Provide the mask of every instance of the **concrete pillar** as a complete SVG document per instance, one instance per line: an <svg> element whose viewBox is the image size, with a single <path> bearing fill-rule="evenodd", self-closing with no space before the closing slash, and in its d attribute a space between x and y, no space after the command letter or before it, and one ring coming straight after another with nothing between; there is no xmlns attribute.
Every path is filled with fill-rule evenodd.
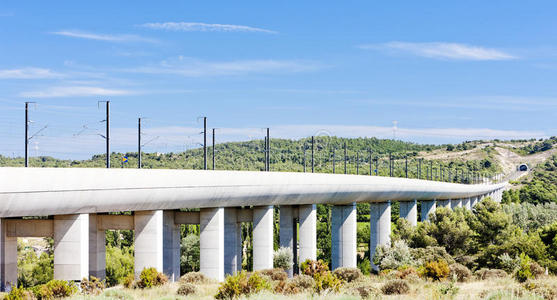
<svg viewBox="0 0 557 300"><path fill-rule="evenodd" d="M462 207L466 208L468 210L472 209L471 208L471 199L473 198L465 198L463 199L462 200Z"/></svg>
<svg viewBox="0 0 557 300"><path fill-rule="evenodd" d="M401 218L405 218L412 226L416 226L417 224L417 200L412 200L414 201L403 201L399 202L400 204L400 210L399 214Z"/></svg>
<svg viewBox="0 0 557 300"><path fill-rule="evenodd" d="M292 250L293 254L293 258L296 258L294 252L297 252L297 241L294 240L295 232L293 231L297 230L296 222L297 208L290 205L280 205L280 218L279 225L280 223L279 234L279 246L289 248ZM293 277L293 268L286 270L289 277ZM292 263L297 264L296 259Z"/></svg>
<svg viewBox="0 0 557 300"><path fill-rule="evenodd" d="M437 200L437 208L444 207L450 209L451 209L451 199L446 199L444 200Z"/></svg>
<svg viewBox="0 0 557 300"><path fill-rule="evenodd" d="M7 232L6 219L1 218L0 221L0 291L8 291L17 284L17 237L8 237Z"/></svg>
<svg viewBox="0 0 557 300"><path fill-rule="evenodd" d="M429 215L435 212L436 206L436 201L434 200L423 200L425 201L421 201L421 220L422 222L430 220L429 219Z"/></svg>
<svg viewBox="0 0 557 300"><path fill-rule="evenodd" d="M78 281L89 277L89 214L74 214L70 215L54 215L54 279Z"/></svg>
<svg viewBox="0 0 557 300"><path fill-rule="evenodd" d="M106 275L106 246L105 248L106 235L105 231L100 229L99 226L100 221L97 214L89 214L89 275L102 279L105 279Z"/></svg>
<svg viewBox="0 0 557 300"><path fill-rule="evenodd" d="M180 276L181 238L180 225L175 223L175 212L166 210L163 213L163 271L168 277L170 282L179 281Z"/></svg>
<svg viewBox="0 0 557 300"><path fill-rule="evenodd" d="M273 205L269 206L261 206L253 208L253 271L273 268L273 250L274 252L273 243Z"/></svg>
<svg viewBox="0 0 557 300"><path fill-rule="evenodd" d="M331 246L331 260L332 270L341 267L357 267L357 217L356 204L353 203L349 205L336 205L332 207L331 222L331 235L332 239Z"/></svg>
<svg viewBox="0 0 557 300"><path fill-rule="evenodd" d="M237 208L224 208L224 243L226 246L224 250L224 271L225 275L231 275L239 271L241 271L242 267L241 223L238 222L237 217Z"/></svg>
<svg viewBox="0 0 557 300"><path fill-rule="evenodd" d="M135 277L138 278L143 269L152 267L161 272L163 271L163 210L156 210L154 211L136 211L134 214L134 227L135 231L134 244L134 267Z"/></svg>
<svg viewBox="0 0 557 300"><path fill-rule="evenodd" d="M224 208L202 208L200 211L200 271L207 277L220 281L224 281L224 212Z"/></svg>
<svg viewBox="0 0 557 300"><path fill-rule="evenodd" d="M317 245L316 244L316 204L310 205L301 205L298 207L299 219L299 251L300 249L299 262L301 263L308 259L316 260Z"/></svg>
<svg viewBox="0 0 557 300"><path fill-rule="evenodd" d="M391 201L389 200L388 202L370 203L370 260L374 269L377 270L379 269L373 263L373 257L375 253L376 247L379 245L390 245L391 219Z"/></svg>
<svg viewBox="0 0 557 300"><path fill-rule="evenodd" d="M459 207L462 207L462 199L452 199L450 205L451 205L451 209L453 209L453 210Z"/></svg>

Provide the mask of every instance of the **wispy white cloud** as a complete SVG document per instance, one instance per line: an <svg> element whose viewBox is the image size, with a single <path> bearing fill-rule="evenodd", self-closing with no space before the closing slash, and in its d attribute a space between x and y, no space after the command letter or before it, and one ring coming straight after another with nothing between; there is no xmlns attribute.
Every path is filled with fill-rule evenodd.
<svg viewBox="0 0 557 300"><path fill-rule="evenodd" d="M320 64L315 62L303 61L281 60L244 60L221 62L216 62L204 61L179 57L178 59L166 60L156 65L140 67L122 70L126 72L154 74L169 74L190 77L218 76L235 75L241 75L257 73L298 72L312 71L324 67Z"/></svg>
<svg viewBox="0 0 557 300"><path fill-rule="evenodd" d="M43 79L60 78L65 76L60 73L55 72L49 69L41 68L29 67L24 68L12 69L6 69L0 70L0 79Z"/></svg>
<svg viewBox="0 0 557 300"><path fill-rule="evenodd" d="M56 87L51 87L43 90L35 91L24 92L20 93L21 97L39 98L68 97L76 97L99 96L118 96L136 94L137 92L132 91L128 90L118 89L113 89L100 87L88 86L60 86Z"/></svg>
<svg viewBox="0 0 557 300"><path fill-rule="evenodd" d="M166 22L162 23L146 23L138 26L146 28L159 30L176 31L183 31L187 32L192 31L219 32L254 32L274 34L278 33L275 31L260 28L242 25L218 24L211 24L195 22Z"/></svg>
<svg viewBox="0 0 557 300"><path fill-rule="evenodd" d="M63 30L61 31L52 32L52 34L76 38L94 40L110 42L139 42L156 43L157 40L136 35L122 34L124 35L102 34L94 33L72 30Z"/></svg>
<svg viewBox="0 0 557 300"><path fill-rule="evenodd" d="M478 61L501 60L507 60L516 59L517 57L508 53L496 49L457 43L435 42L423 43L400 42L396 41L387 43L363 45L359 48L366 49L373 49L397 51L404 52L423 57L453 60L473 60Z"/></svg>

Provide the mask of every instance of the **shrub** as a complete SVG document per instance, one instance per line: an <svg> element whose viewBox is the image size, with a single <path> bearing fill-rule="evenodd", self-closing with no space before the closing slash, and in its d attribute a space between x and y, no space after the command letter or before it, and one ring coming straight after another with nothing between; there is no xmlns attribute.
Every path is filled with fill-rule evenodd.
<svg viewBox="0 0 557 300"><path fill-rule="evenodd" d="M90 280L86 279L88 278L83 278L80 284L81 289L82 293L90 295L99 295L104 290L105 286L105 281L93 276L90 276Z"/></svg>
<svg viewBox="0 0 557 300"><path fill-rule="evenodd" d="M197 292L197 288L194 284L188 283L181 283L177 291L177 294L180 295L186 296L194 294Z"/></svg>
<svg viewBox="0 0 557 300"><path fill-rule="evenodd" d="M198 235L194 234L187 234L182 240L181 244L181 248L180 265L181 271L186 273L199 271L200 267L200 240Z"/></svg>
<svg viewBox="0 0 557 300"><path fill-rule="evenodd" d="M314 275L315 283L314 289L316 293L321 293L329 291L337 292L339 291L342 284L342 281L334 275L329 271L327 271L323 273L318 273Z"/></svg>
<svg viewBox="0 0 557 300"><path fill-rule="evenodd" d="M538 278L544 275L545 273L545 269L538 264L537 262L533 261L530 265L530 271L531 273L534 278Z"/></svg>
<svg viewBox="0 0 557 300"><path fill-rule="evenodd" d="M518 269L515 274L515 278L520 282L525 282L525 281L534 277L531 271L531 262L529 257L523 253L520 256L520 265Z"/></svg>
<svg viewBox="0 0 557 300"><path fill-rule="evenodd" d="M289 279L289 282L295 287L301 290L301 291L313 289L313 288L315 284L315 280L310 276L303 274L301 274L297 276L292 277L294 278Z"/></svg>
<svg viewBox="0 0 557 300"><path fill-rule="evenodd" d="M456 264L452 264L449 266L450 270L450 276L455 279L459 282L465 282L470 280L472 276L472 272L466 267L465 266L458 263L454 263Z"/></svg>
<svg viewBox="0 0 557 300"><path fill-rule="evenodd" d="M274 252L273 258L273 262L274 268L279 268L284 270L288 270L292 268L293 264L293 253L291 248L287 247L281 247Z"/></svg>
<svg viewBox="0 0 557 300"><path fill-rule="evenodd" d="M124 283L126 277L131 274L133 277L134 269L134 264L133 247L123 247L121 248L110 245L106 245L106 286L114 286L119 284Z"/></svg>
<svg viewBox="0 0 557 300"><path fill-rule="evenodd" d="M135 279L133 274L129 274L124 278L123 283L124 287L129 289L133 287L134 281Z"/></svg>
<svg viewBox="0 0 557 300"><path fill-rule="evenodd" d="M387 295L400 294L406 294L410 291L410 287L408 283L407 282L403 280L398 279L396 280L391 280L387 282L381 287L381 291L385 294Z"/></svg>
<svg viewBox="0 0 557 300"><path fill-rule="evenodd" d="M166 275L160 272L159 272L154 268L144 268L140 274L139 279L136 283L136 287L143 289L146 288L150 288L156 286L160 286L164 284L168 281L168 279Z"/></svg>
<svg viewBox="0 0 557 300"><path fill-rule="evenodd" d="M418 265L422 265L428 262L433 261L443 260L450 264L456 263L455 262L452 256L448 254L444 247L435 247L429 246L425 248L415 248L409 249L413 257L418 258L417 263Z"/></svg>
<svg viewBox="0 0 557 300"><path fill-rule="evenodd" d="M71 296L77 292L78 290L77 286L73 283L68 283L67 281L59 280L52 280L47 283L36 287L35 286L34 292L35 296L39 299L49 299L62 298Z"/></svg>
<svg viewBox="0 0 557 300"><path fill-rule="evenodd" d="M501 268L503 268L506 272L510 273L514 273L520 266L520 259L518 256L514 258L513 258L507 253L505 253L501 255L500 254L499 259Z"/></svg>
<svg viewBox="0 0 557 300"><path fill-rule="evenodd" d="M205 275L199 272L190 272L185 274L178 280L182 283L196 283L194 284L201 283L205 283L209 281L210 281Z"/></svg>
<svg viewBox="0 0 557 300"><path fill-rule="evenodd" d="M521 285L527 290L541 296L545 299L557 299L557 284L555 283L543 282L538 281L528 280Z"/></svg>
<svg viewBox="0 0 557 300"><path fill-rule="evenodd" d="M404 279L410 281L418 281L419 279L419 274L417 270L415 268L411 267L402 267L404 268L400 268L396 274L396 275L398 278L399 279Z"/></svg>
<svg viewBox="0 0 557 300"><path fill-rule="evenodd" d="M402 266L415 265L416 263L411 253L410 249L404 240L395 241L392 247L381 245L377 246L373 259L374 264L378 266L381 269L397 269Z"/></svg>
<svg viewBox="0 0 557 300"><path fill-rule="evenodd" d="M300 266L300 270L302 274L308 275L314 278L316 274L323 274L329 271L329 269L327 265L321 260L316 260L318 261L308 259L307 260L303 262Z"/></svg>
<svg viewBox="0 0 557 300"><path fill-rule="evenodd" d="M274 281L283 281L287 279L288 277L287 273L283 270L285 269L277 268L273 268L275 269L268 269L259 271L261 275L269 276L270 279Z"/></svg>
<svg viewBox="0 0 557 300"><path fill-rule="evenodd" d="M361 277L362 275L361 271L358 268L342 267L334 270L333 273L336 277L347 282L351 282Z"/></svg>
<svg viewBox="0 0 557 300"><path fill-rule="evenodd" d="M362 260L363 261L358 262L358 269L365 275L369 275L371 272L371 264L368 258L367 257Z"/></svg>
<svg viewBox="0 0 557 300"><path fill-rule="evenodd" d="M380 294L380 291L376 288L371 286L367 286L363 285L365 286L359 286L354 288L352 292L352 294L356 295L363 299L367 299Z"/></svg>
<svg viewBox="0 0 557 300"><path fill-rule="evenodd" d="M243 295L249 295L253 293L257 293L263 290L269 290L271 287L269 282L262 276L257 272L249 274L245 271L240 272L235 274L236 275L227 276L224 282L220 285L217 293L215 296L216 299L230 299L237 298Z"/></svg>
<svg viewBox="0 0 557 300"><path fill-rule="evenodd" d="M22 287L13 287L11 290L3 299L8 300L29 300L36 299L32 293L28 291L27 291Z"/></svg>
<svg viewBox="0 0 557 300"><path fill-rule="evenodd" d="M484 280L491 279L504 278L508 276L508 275L504 270L498 269L487 269L483 268L475 272L475 276L479 279Z"/></svg>
<svg viewBox="0 0 557 300"><path fill-rule="evenodd" d="M432 261L425 264L423 268L423 276L430 278L434 280L442 280L447 278L450 272L450 269L446 261L442 260L437 260L439 261Z"/></svg>
<svg viewBox="0 0 557 300"><path fill-rule="evenodd" d="M455 286L455 285L453 281L452 281L448 283L440 284L437 288L437 292L438 290L439 294L444 295L451 297L455 296L458 292L459 291L459 287Z"/></svg>

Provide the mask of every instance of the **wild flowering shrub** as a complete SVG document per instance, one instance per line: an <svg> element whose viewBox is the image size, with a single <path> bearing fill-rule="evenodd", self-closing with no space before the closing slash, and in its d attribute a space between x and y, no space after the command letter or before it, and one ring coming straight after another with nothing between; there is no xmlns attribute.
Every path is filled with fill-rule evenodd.
<svg viewBox="0 0 557 300"><path fill-rule="evenodd" d="M318 261L308 259L300 265L300 269L301 273L315 278L316 273L317 274L321 274L325 273L329 271L328 265L324 262L321 260L316 260Z"/></svg>
<svg viewBox="0 0 557 300"><path fill-rule="evenodd" d="M416 264L416 262L413 257L411 253L410 249L404 240L397 240L391 247L383 245L379 245L376 250L373 260L376 265L381 269L397 269L403 266L412 266Z"/></svg>
<svg viewBox="0 0 557 300"><path fill-rule="evenodd" d="M190 272L185 274L180 278L180 282L183 283L204 283L210 280L206 277L206 276L199 272Z"/></svg>
<svg viewBox="0 0 557 300"><path fill-rule="evenodd" d="M406 294L410 291L410 287L408 283L404 280L396 279L397 280L392 280L387 282L381 287L381 291L385 294L387 295L400 294Z"/></svg>
<svg viewBox="0 0 557 300"><path fill-rule="evenodd" d="M430 278L434 280L441 280L445 279L449 276L450 270L449 266L446 261L442 260L437 260L439 261L434 261L426 263L423 267L422 271L422 275L425 277Z"/></svg>
<svg viewBox="0 0 557 300"><path fill-rule="evenodd" d="M141 289L146 288L152 288L150 287L160 286L164 284L168 281L168 279L166 275L160 272L159 272L154 268L144 268L140 274L139 279L135 284L136 287Z"/></svg>
<svg viewBox="0 0 557 300"><path fill-rule="evenodd" d="M232 299L237 298L243 295L247 296L251 294L257 293L264 290L271 290L271 285L262 275L257 272L252 273L248 274L246 271L242 271L235 274L236 275L227 276L224 282L220 285L217 293L215 296L216 299Z"/></svg>
<svg viewBox="0 0 557 300"><path fill-rule="evenodd" d="M194 294L197 292L197 288L194 284L188 283L182 283L178 289L177 292L178 295L186 296Z"/></svg>
<svg viewBox="0 0 557 300"><path fill-rule="evenodd" d="M283 269L277 268L273 268L275 269L268 269L259 271L262 275L269 276L270 279L274 281L283 281L287 279L288 277L286 273Z"/></svg>
<svg viewBox="0 0 557 300"><path fill-rule="evenodd" d="M362 276L362 273L358 268L342 267L334 270L333 273L338 278L347 282L351 282L355 280L356 280Z"/></svg>

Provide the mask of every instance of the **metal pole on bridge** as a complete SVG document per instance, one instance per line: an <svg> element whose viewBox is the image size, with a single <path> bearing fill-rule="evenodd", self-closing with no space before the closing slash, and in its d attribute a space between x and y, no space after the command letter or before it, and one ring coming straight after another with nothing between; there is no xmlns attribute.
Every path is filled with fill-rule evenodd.
<svg viewBox="0 0 557 300"><path fill-rule="evenodd" d="M217 129L213 128L212 131L212 170L215 170L215 130Z"/></svg>
<svg viewBox="0 0 557 300"><path fill-rule="evenodd" d="M372 176L372 163L373 165L372 156L372 151L370 148L369 153L369 175Z"/></svg>
<svg viewBox="0 0 557 300"><path fill-rule="evenodd" d="M28 149L29 143L29 122L28 111L29 103L31 102L25 102L25 155L24 166L27 167L28 167L29 163L29 147Z"/></svg>
<svg viewBox="0 0 557 300"><path fill-rule="evenodd" d="M267 152L266 161L266 171L270 171L270 128L267 128L266 135L266 142L267 140L266 149L266 154Z"/></svg>
<svg viewBox="0 0 557 300"><path fill-rule="evenodd" d="M141 169L142 167L142 157L141 140L141 119L139 116L138 121L138 168Z"/></svg>
<svg viewBox="0 0 557 300"><path fill-rule="evenodd" d="M312 136L311 139L311 168L313 174L314 172L314 136Z"/></svg>
<svg viewBox="0 0 557 300"><path fill-rule="evenodd" d="M332 158L333 162L332 160L333 166L333 173L334 175L336 171L335 169L336 161L335 152L335 148L333 148L332 151Z"/></svg>
<svg viewBox="0 0 557 300"><path fill-rule="evenodd" d="M344 144L344 174L347 174L347 145L345 141Z"/></svg>
<svg viewBox="0 0 557 300"><path fill-rule="evenodd" d="M359 152L357 152L356 157L356 167L357 175L359 175Z"/></svg>
<svg viewBox="0 0 557 300"><path fill-rule="evenodd" d="M408 178L408 156L406 153L405 158L405 168L406 178Z"/></svg>
<svg viewBox="0 0 557 300"><path fill-rule="evenodd" d="M207 117L203 117L204 126L204 130L203 132L204 136L203 151L204 166L204 170L207 170Z"/></svg>

